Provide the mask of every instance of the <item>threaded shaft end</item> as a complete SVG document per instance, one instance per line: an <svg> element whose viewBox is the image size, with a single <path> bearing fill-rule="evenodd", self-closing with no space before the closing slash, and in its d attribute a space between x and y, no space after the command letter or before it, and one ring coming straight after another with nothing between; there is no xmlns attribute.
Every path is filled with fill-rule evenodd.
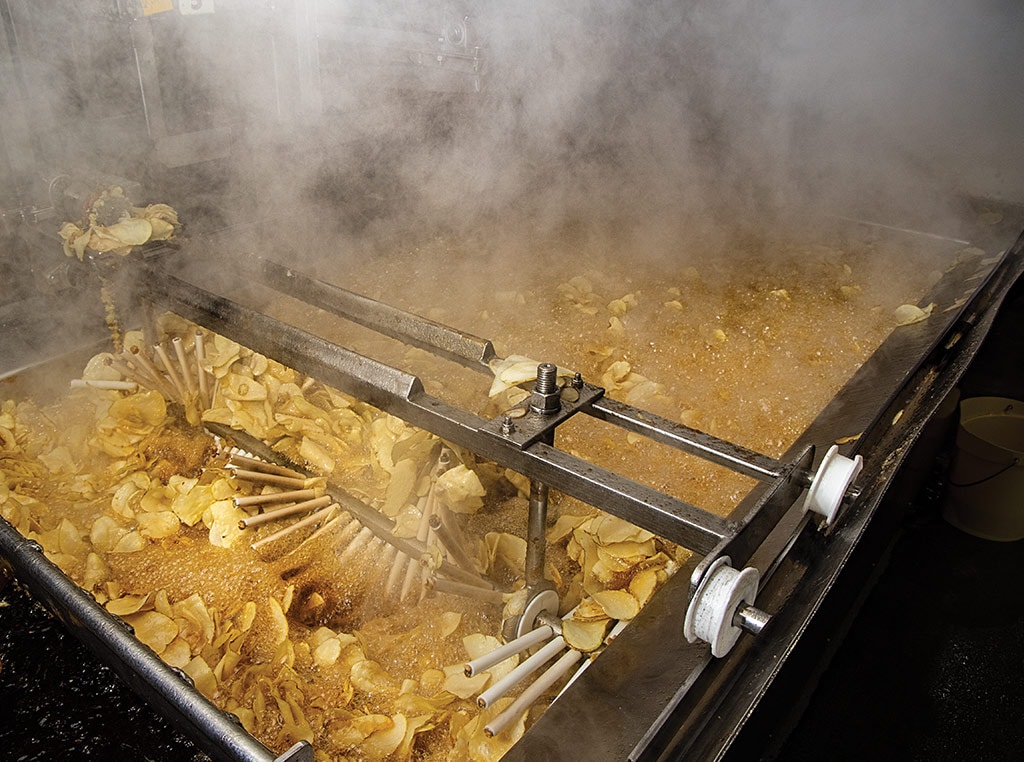
<svg viewBox="0 0 1024 762"><path fill-rule="evenodd" d="M552 363L542 363L538 365L538 371L535 388L535 392L542 394L550 394L557 391L557 366Z"/></svg>

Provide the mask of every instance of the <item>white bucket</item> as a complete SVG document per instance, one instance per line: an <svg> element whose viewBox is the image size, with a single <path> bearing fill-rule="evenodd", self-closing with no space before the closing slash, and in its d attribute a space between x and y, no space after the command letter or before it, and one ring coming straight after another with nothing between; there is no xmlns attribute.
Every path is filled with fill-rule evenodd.
<svg viewBox="0 0 1024 762"><path fill-rule="evenodd" d="M964 531L981 538L1000 541L1014 541L1024 538L1024 402L1000 397L975 397L962 400L960 404L960 423L956 438L956 449L950 474L949 487L943 507L943 516L948 522Z"/></svg>

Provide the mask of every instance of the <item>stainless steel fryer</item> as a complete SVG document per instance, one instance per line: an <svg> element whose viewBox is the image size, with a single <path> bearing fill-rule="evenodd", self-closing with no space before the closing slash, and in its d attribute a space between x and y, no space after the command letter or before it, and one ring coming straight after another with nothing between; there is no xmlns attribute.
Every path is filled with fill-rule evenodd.
<svg viewBox="0 0 1024 762"><path fill-rule="evenodd" d="M605 398L601 389L580 378L571 384L576 393L545 412L547 389L535 388L521 415L482 419L427 395L416 377L360 355L177 276L159 254L138 265L135 282L142 297L523 474L539 487L531 505L531 528L542 525L546 488L563 491L696 551L695 555L505 757L512 759L563 759L582 753L593 759L715 758L724 753L779 672L854 549L916 439L968 365L1024 265L1024 237L1002 256L954 261L926 301L937 304L932 319L896 330L780 459L771 458ZM217 759L274 759L274 755L206 700L83 593L5 522L0 533L0 553L18 577L147 700ZM559 424L575 414L589 415L756 478L760 482L725 519L558 451L553 436ZM495 350L485 340L424 320L264 259L248 274L272 288L469 367L486 371ZM746 599L729 612L726 628L738 641L718 659L705 642L689 643L683 634L685 614L699 601L700 585L727 560L728 568L757 570L756 601ZM844 489L833 522L805 514L801 496L813 484L828 444L852 431L864 433L845 449L846 456L863 458L863 472ZM312 758L312 750L302 743L280 758ZM739 629L759 634L739 637Z"/></svg>

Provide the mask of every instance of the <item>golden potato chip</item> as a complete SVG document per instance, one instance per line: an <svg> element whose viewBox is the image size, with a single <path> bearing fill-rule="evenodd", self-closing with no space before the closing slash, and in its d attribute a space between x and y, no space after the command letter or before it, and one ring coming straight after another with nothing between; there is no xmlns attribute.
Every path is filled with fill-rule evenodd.
<svg viewBox="0 0 1024 762"><path fill-rule="evenodd" d="M121 538L128 534L128 530L119 524L115 519L108 516L101 516L93 521L89 533L89 541L95 549L101 553L109 553L118 543Z"/></svg>
<svg viewBox="0 0 1024 762"><path fill-rule="evenodd" d="M189 662L192 657L192 650L187 641L180 637L176 637L173 641L166 646L161 656L164 662L173 667L182 668Z"/></svg>
<svg viewBox="0 0 1024 762"><path fill-rule="evenodd" d="M569 619L563 621L562 626L563 631L562 636L570 646L585 653L594 651L601 647L609 625L609 620L600 621L582 622Z"/></svg>
<svg viewBox="0 0 1024 762"><path fill-rule="evenodd" d="M84 560L89 551L89 545L82 540L81 533L69 519L63 518L59 526L59 531L58 540L60 551L65 554Z"/></svg>
<svg viewBox="0 0 1024 762"><path fill-rule="evenodd" d="M476 473L461 463L445 472L437 479L436 488L438 498L453 512L467 514L476 513L483 505L482 497L486 495L486 491Z"/></svg>
<svg viewBox="0 0 1024 762"><path fill-rule="evenodd" d="M651 533L612 515L602 513L592 519L588 528L600 544L607 545L614 543L631 542L642 543L650 540L655 536Z"/></svg>
<svg viewBox="0 0 1024 762"><path fill-rule="evenodd" d="M639 611L640 606L636 598L627 591L619 590L607 590L595 593L592 597L611 619L620 620L628 620L634 618Z"/></svg>
<svg viewBox="0 0 1024 762"><path fill-rule="evenodd" d="M137 517L141 533L149 539L160 539L172 536L178 532L180 525L179 517L172 511L162 511L154 513L140 513Z"/></svg>
<svg viewBox="0 0 1024 762"><path fill-rule="evenodd" d="M401 714L397 714L392 717L391 728L382 728L369 735L360 746L360 753L371 760L383 760L389 756L398 749L405 737L407 725L406 717Z"/></svg>
<svg viewBox="0 0 1024 762"><path fill-rule="evenodd" d="M206 697L211 699L215 698L218 692L216 678L206 661L200 656L196 656L182 667L183 671L191 677L194 682L196 689L200 691Z"/></svg>
<svg viewBox="0 0 1024 762"><path fill-rule="evenodd" d="M108 601L105 607L109 613L119 616L125 616L137 613L147 606L150 600L150 594L143 595L132 595L121 597Z"/></svg>
<svg viewBox="0 0 1024 762"><path fill-rule="evenodd" d="M452 665L444 668L445 678L443 685L444 690L462 699L469 699L482 691L491 679L491 675L487 672L481 672L471 677L465 676L464 665Z"/></svg>
<svg viewBox="0 0 1024 762"><path fill-rule="evenodd" d="M455 632L461 622L462 616L459 612L447 611L441 615L441 631L439 635L442 638L446 638L450 635Z"/></svg>
<svg viewBox="0 0 1024 762"><path fill-rule="evenodd" d="M121 537L109 552L114 553L130 553L140 551L145 545L145 540L138 531L131 531Z"/></svg>
<svg viewBox="0 0 1024 762"><path fill-rule="evenodd" d="M86 559L86 565L81 585L86 590L90 591L108 579L110 575L110 569L100 556L94 552L90 552Z"/></svg>
<svg viewBox="0 0 1024 762"><path fill-rule="evenodd" d="M215 629L210 613L205 603L198 593L172 605L173 610L176 617L181 617L192 623L198 629L204 641L208 643L213 640Z"/></svg>
<svg viewBox="0 0 1024 762"><path fill-rule="evenodd" d="M177 637L179 630L174 620L156 611L147 611L135 614L126 617L126 621L134 628L136 637L151 648L158 654L162 654L168 645Z"/></svg>
<svg viewBox="0 0 1024 762"><path fill-rule="evenodd" d="M599 621L607 619L609 616L601 605L592 597L588 597L581 601L573 613L572 618L577 621Z"/></svg>
<svg viewBox="0 0 1024 762"><path fill-rule="evenodd" d="M325 640L318 645L313 652L313 659L317 666L322 667L326 667L334 664L339 658L341 651L341 643L337 637L332 637Z"/></svg>
<svg viewBox="0 0 1024 762"><path fill-rule="evenodd" d="M352 666L350 676L352 684L359 690L371 695L385 695L397 693L398 686L393 679L380 664L373 660L363 659Z"/></svg>
<svg viewBox="0 0 1024 762"><path fill-rule="evenodd" d="M367 738L375 732L390 730L395 724L389 716L378 714L371 714L367 715L358 715L352 718L343 726L331 732L331 739L341 747L357 747Z"/></svg>
<svg viewBox="0 0 1024 762"><path fill-rule="evenodd" d="M658 583L657 572L653 569L643 569L634 576L630 581L629 586L629 590L636 598L641 607L645 606L652 596L657 587Z"/></svg>
<svg viewBox="0 0 1024 762"><path fill-rule="evenodd" d="M593 517L586 515L582 515L562 514L557 520L554 525L548 530L547 539L549 543L556 543L570 536L574 529L589 521Z"/></svg>
<svg viewBox="0 0 1024 762"><path fill-rule="evenodd" d="M416 735L431 730L436 727L436 723L432 722L433 715L436 710L431 711L427 711L416 715L406 717L406 728L405 735L399 747L394 754L397 759L410 759Z"/></svg>
<svg viewBox="0 0 1024 762"><path fill-rule="evenodd" d="M419 682L420 688L425 696L432 696L442 689L446 675L443 670L435 669L431 668L424 671Z"/></svg>
<svg viewBox="0 0 1024 762"><path fill-rule="evenodd" d="M398 515L401 509L407 504L414 493L418 468L418 464L410 459L405 459L394 464L391 470L391 477L387 485L384 504L382 508L383 513L392 518Z"/></svg>

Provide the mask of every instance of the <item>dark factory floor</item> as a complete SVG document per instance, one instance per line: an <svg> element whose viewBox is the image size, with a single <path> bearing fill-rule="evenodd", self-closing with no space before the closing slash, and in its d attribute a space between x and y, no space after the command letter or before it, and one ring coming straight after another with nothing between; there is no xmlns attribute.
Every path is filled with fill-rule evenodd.
<svg viewBox="0 0 1024 762"><path fill-rule="evenodd" d="M1024 758L1024 543L1000 543L975 538L944 522L934 501L910 513L886 568L814 691L798 724L775 758L784 762L807 760L1015 760Z"/></svg>

